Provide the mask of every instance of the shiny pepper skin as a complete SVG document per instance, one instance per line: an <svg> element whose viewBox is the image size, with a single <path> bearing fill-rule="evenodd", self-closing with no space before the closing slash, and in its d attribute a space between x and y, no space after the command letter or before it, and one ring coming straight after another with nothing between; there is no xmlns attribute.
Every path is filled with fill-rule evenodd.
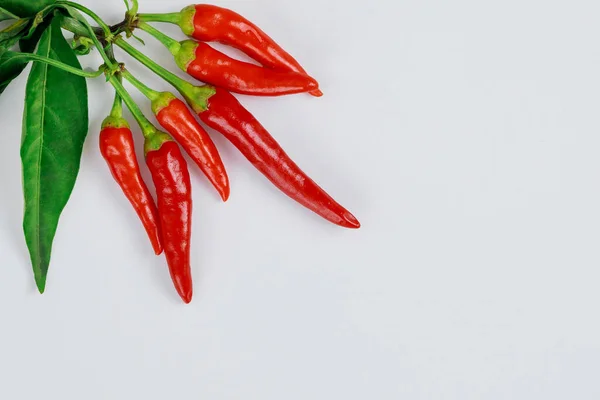
<svg viewBox="0 0 600 400"><path fill-rule="evenodd" d="M154 110L158 121L163 128L180 144L199 167L217 190L224 201L228 200L230 193L230 189L228 176L221 158L217 149L212 140L206 131L198 122L185 103L170 94L164 94L169 97L164 107L159 107Z"/></svg>
<svg viewBox="0 0 600 400"><path fill-rule="evenodd" d="M209 42L219 42L236 48L268 68L290 71L308 75L301 65L288 53L271 38L257 26L239 14L229 9L207 4L199 4L187 7L181 12L182 17L181 26L185 33L198 41ZM322 92L318 89L311 92L316 97L322 96Z"/></svg>
<svg viewBox="0 0 600 400"><path fill-rule="evenodd" d="M297 166L264 127L256 120L254 116L243 107L236 98L224 89L217 88L215 94L208 99L208 110L198 113L204 123L221 133L238 148L249 161L277 187L287 195L309 209L331 222L346 228L360 228L360 223L351 213L339 204L322 189Z"/></svg>
<svg viewBox="0 0 600 400"><path fill-rule="evenodd" d="M100 150L110 169L113 176L134 208L144 226L156 254L160 255L163 251L157 207L141 175L135 151L132 133L124 120L113 122L107 119L100 134Z"/></svg>
<svg viewBox="0 0 600 400"><path fill-rule="evenodd" d="M307 92L318 89L318 83L306 75L291 71L275 70L236 60L213 48L206 43L190 41L183 41L180 52L175 56L179 66L191 76L203 82L227 89L236 93L259 96L277 96Z"/></svg>
<svg viewBox="0 0 600 400"><path fill-rule="evenodd" d="M193 290L190 260L191 224L192 212L191 182L186 162L177 144L172 141L166 141L156 150L147 151L146 161L151 173L156 188L158 208L162 230L162 239L171 277L178 293L186 304L192 302Z"/></svg>

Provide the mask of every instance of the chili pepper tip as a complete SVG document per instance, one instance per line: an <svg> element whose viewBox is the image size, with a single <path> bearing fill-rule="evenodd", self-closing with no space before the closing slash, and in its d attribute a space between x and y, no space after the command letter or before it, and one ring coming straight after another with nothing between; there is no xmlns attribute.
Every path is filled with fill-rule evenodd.
<svg viewBox="0 0 600 400"><path fill-rule="evenodd" d="M318 97L322 97L324 95L322 91L319 89L317 89L310 92L308 93L311 95L318 98Z"/></svg>
<svg viewBox="0 0 600 400"><path fill-rule="evenodd" d="M344 222L342 226L353 229L358 229L362 226L361 225L360 223L354 215L347 211L344 215Z"/></svg>
<svg viewBox="0 0 600 400"><path fill-rule="evenodd" d="M223 186L225 187L218 188L219 193L223 201L226 202L229 198L230 194L230 190L229 186Z"/></svg>
<svg viewBox="0 0 600 400"><path fill-rule="evenodd" d="M186 304L190 304L192 300L193 296L193 291L191 286L185 287L185 288L179 284L176 288L180 296L184 302Z"/></svg>

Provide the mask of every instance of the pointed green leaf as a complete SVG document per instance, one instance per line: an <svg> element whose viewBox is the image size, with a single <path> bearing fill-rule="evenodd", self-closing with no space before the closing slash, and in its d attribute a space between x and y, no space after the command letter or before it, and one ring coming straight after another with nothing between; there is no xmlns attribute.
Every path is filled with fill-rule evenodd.
<svg viewBox="0 0 600 400"><path fill-rule="evenodd" d="M56 2L56 0L0 0L0 7L5 10L20 17L29 17L34 15L41 10L47 6Z"/></svg>
<svg viewBox="0 0 600 400"><path fill-rule="evenodd" d="M88 129L87 91L85 79L68 73L43 63L34 63L27 83L21 154L23 169L23 181L25 201L24 230L36 282L41 294L44 291L52 246L60 215L68 201L74 186L79 168L83 145ZM52 22L49 29L45 31L40 40L37 54L55 59L76 67L81 67L73 51L62 35L59 17Z"/></svg>
<svg viewBox="0 0 600 400"><path fill-rule="evenodd" d="M49 17L45 19L34 29L28 29L27 33L19 42L19 49L23 52L33 53L43 33L47 30L51 23L54 17L54 12Z"/></svg>
<svg viewBox="0 0 600 400"><path fill-rule="evenodd" d="M0 33L0 96L6 88L14 79L20 75L27 65L28 61L18 57L17 53L7 50L19 41L21 50L30 53L34 51L41 36L44 31L50 24L52 18L48 18L27 40L23 39L28 33L33 22L26 19L19 20L9 27Z"/></svg>
<svg viewBox="0 0 600 400"><path fill-rule="evenodd" d="M0 8L0 21L3 21L11 19L18 19L19 17L5 9L1 7Z"/></svg>

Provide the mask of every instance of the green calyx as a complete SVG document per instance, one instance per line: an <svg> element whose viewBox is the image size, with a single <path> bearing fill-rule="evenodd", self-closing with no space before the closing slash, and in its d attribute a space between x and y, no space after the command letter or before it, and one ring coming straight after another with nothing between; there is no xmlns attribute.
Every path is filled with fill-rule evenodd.
<svg viewBox="0 0 600 400"><path fill-rule="evenodd" d="M158 96L153 99L151 105L153 113L157 115L165 108L169 106L173 100L176 100L176 96L169 92L161 92Z"/></svg>
<svg viewBox="0 0 600 400"><path fill-rule="evenodd" d="M119 129L122 128L129 128L129 124L128 123L125 119L121 117L109 116L103 121L102 125L102 129L113 128Z"/></svg>
<svg viewBox="0 0 600 400"><path fill-rule="evenodd" d="M163 144L174 140L169 135L160 131L156 130L151 134L145 133L145 137L144 150L146 157L150 152L159 150Z"/></svg>
<svg viewBox="0 0 600 400"><path fill-rule="evenodd" d="M188 36L192 36L195 31L194 19L195 19L196 8L193 4L189 6L184 8L180 13L180 19L178 24L182 30L184 34Z"/></svg>
<svg viewBox="0 0 600 400"><path fill-rule="evenodd" d="M188 66L192 62L196 59L196 52L198 45L198 43L192 40L187 40L180 42L180 47L177 52L173 52L175 59L176 64L185 72L187 72Z"/></svg>
<svg viewBox="0 0 600 400"><path fill-rule="evenodd" d="M202 86L193 86L193 87L181 92L181 93L185 98L188 104L191 106L195 113L200 114L208 109L208 102L210 98L216 93L215 87L208 85Z"/></svg>

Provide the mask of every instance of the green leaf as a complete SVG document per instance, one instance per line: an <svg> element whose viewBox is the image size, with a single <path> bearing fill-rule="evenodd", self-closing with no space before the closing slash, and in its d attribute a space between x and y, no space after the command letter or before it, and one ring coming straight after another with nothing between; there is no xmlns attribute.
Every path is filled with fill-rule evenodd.
<svg viewBox="0 0 600 400"><path fill-rule="evenodd" d="M25 212L23 226L36 282L40 293L44 292L53 241L60 216L70 197L78 174L83 145L88 129L87 89L85 79L68 73L43 63L34 63L27 83L21 154L23 169L23 180L25 203ZM76 56L63 36L60 27L60 18L56 18L40 40L37 54L58 60L77 68L81 68Z"/></svg>
<svg viewBox="0 0 600 400"><path fill-rule="evenodd" d="M10 48L27 33L28 27L30 25L30 21L27 19L19 19L14 23L4 30L0 31L0 46L4 48Z"/></svg>
<svg viewBox="0 0 600 400"><path fill-rule="evenodd" d="M27 60L17 57L17 53L0 48L0 96L9 84L22 73L27 64Z"/></svg>
<svg viewBox="0 0 600 400"><path fill-rule="evenodd" d="M50 18L47 18L43 21L34 29L30 29L26 36L22 38L19 42L19 49L23 52L33 53L43 33L47 30L51 23L54 16L55 15L51 13Z"/></svg>
<svg viewBox="0 0 600 400"><path fill-rule="evenodd" d="M0 8L0 21L3 21L11 19L18 19L19 17L5 9L1 7Z"/></svg>
<svg viewBox="0 0 600 400"><path fill-rule="evenodd" d="M0 0L0 7L5 10L20 17L29 17L34 15L40 11L47 6L52 4L56 2L56 0Z"/></svg>
<svg viewBox="0 0 600 400"><path fill-rule="evenodd" d="M34 51L41 36L51 23L53 19L61 15L64 16L68 16L72 17L72 10L68 7L59 4L49 5L41 11L37 13L29 25L28 33L21 38L19 45L22 52L32 52Z"/></svg>

